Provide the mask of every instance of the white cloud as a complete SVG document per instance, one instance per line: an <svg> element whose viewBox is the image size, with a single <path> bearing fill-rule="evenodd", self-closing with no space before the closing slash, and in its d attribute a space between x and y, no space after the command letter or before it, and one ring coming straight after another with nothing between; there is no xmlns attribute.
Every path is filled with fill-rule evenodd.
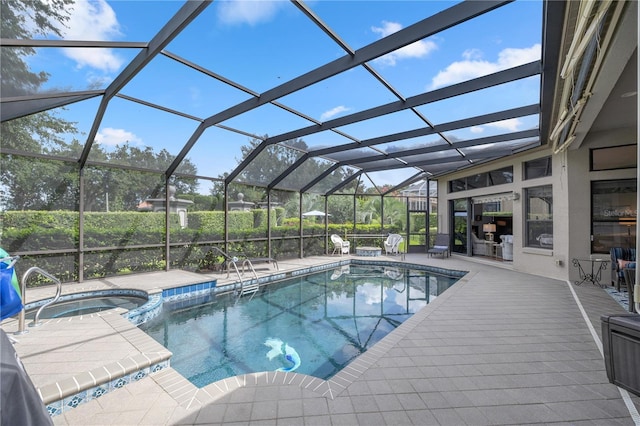
<svg viewBox="0 0 640 426"><path fill-rule="evenodd" d="M486 124L487 127L491 127L496 128L502 130L514 131L518 131L522 124L521 120L517 118L514 118L495 122Z"/></svg>
<svg viewBox="0 0 640 426"><path fill-rule="evenodd" d="M258 23L270 20L281 6L287 2L279 1L255 1L229 0L219 2L219 19L228 24L239 24L246 23L250 25L254 25Z"/></svg>
<svg viewBox="0 0 640 426"><path fill-rule="evenodd" d="M95 141L96 143L107 146L115 146L123 144L127 142L134 145L142 145L142 140L134 134L130 132L123 129L105 128L96 134Z"/></svg>
<svg viewBox="0 0 640 426"><path fill-rule="evenodd" d="M387 21L382 22L383 27L371 27L372 31L381 35L381 38L383 38L396 32L397 32L403 28L401 24Z"/></svg>
<svg viewBox="0 0 640 426"><path fill-rule="evenodd" d="M73 40L110 40L120 35L120 28L114 10L103 0L95 1L77 1L70 7L70 18L64 31L64 39ZM119 70L123 63L123 59L114 54L112 49L98 48L72 48L64 50L65 55L74 60L79 68L87 66L107 72L113 72Z"/></svg>
<svg viewBox="0 0 640 426"><path fill-rule="evenodd" d="M483 126L474 126L470 128L470 132L475 134L484 133L485 127L489 127L501 130L506 130L512 132L518 131L523 124L521 120L517 118L512 118L514 119L510 119L489 123Z"/></svg>
<svg viewBox="0 0 640 426"><path fill-rule="evenodd" d="M541 44L535 44L528 48L516 49L518 48L507 48L501 51L496 62L490 62L486 60L482 60L482 55L480 51L476 49L469 49L462 53L464 60L451 63L445 70L439 72L432 80L431 89L449 85L478 77L523 64L540 59L541 51Z"/></svg>
<svg viewBox="0 0 640 426"><path fill-rule="evenodd" d="M332 109L321 114L320 121L325 121L341 113L346 112L350 110L351 109L343 106L339 106Z"/></svg>
<svg viewBox="0 0 640 426"><path fill-rule="evenodd" d="M369 283L365 283L357 287L357 292L359 297L363 299L365 304L370 305L378 304L383 301L383 297L380 292L380 287ZM386 294L384 298L386 300Z"/></svg>
<svg viewBox="0 0 640 426"><path fill-rule="evenodd" d="M481 59L482 55L482 51L478 49L474 48L470 49L468 49L464 51L462 55L465 60L474 60Z"/></svg>
<svg viewBox="0 0 640 426"><path fill-rule="evenodd" d="M437 45L435 42L428 40L420 40L413 43L379 58L375 61L391 66L395 66L398 60L413 58L420 58L426 56L432 51L437 49ZM402 29L402 25L394 22L383 21L382 27L372 27L371 30L375 33L379 34L382 38L394 33Z"/></svg>

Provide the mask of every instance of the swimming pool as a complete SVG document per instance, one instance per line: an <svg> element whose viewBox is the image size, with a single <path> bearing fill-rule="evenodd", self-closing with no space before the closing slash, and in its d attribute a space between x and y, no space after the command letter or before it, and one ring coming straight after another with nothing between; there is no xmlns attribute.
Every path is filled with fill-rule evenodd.
<svg viewBox="0 0 640 426"><path fill-rule="evenodd" d="M331 377L457 281L460 277L450 277L419 270L373 265L356 265L352 264L263 286L253 297L236 298L233 294L218 295L212 302L185 310L173 309L170 303L164 303L162 315L139 327L172 352L171 366L195 385L201 387L225 378L247 373L273 370L294 371L324 379Z"/></svg>

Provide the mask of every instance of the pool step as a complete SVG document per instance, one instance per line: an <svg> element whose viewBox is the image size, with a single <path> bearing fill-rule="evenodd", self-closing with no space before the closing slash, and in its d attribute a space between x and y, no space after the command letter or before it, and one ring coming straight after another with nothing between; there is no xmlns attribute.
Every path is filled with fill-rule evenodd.
<svg viewBox="0 0 640 426"><path fill-rule="evenodd" d="M247 284L246 285L243 283L241 288L240 297L250 294L254 294L259 289L260 285L258 281L257 280L253 283Z"/></svg>

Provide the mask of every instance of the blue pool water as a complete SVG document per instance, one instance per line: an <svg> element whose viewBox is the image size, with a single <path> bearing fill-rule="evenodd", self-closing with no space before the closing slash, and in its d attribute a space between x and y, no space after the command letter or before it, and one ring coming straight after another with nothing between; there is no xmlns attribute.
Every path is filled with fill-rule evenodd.
<svg viewBox="0 0 640 426"><path fill-rule="evenodd" d="M292 371L328 379L431 301L459 279L435 274L420 270L408 270L378 266L347 265L339 268L263 286L252 298L248 296L238 299L233 294L219 295L211 302L184 310L172 310L170 303L164 303L163 315L139 327L172 352L171 366L197 386L201 387L225 378L246 373L275 370Z"/></svg>

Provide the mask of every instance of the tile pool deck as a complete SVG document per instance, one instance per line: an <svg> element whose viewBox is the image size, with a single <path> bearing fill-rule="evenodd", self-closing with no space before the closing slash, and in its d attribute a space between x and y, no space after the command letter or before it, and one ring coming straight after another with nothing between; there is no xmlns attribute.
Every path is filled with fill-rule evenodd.
<svg viewBox="0 0 640 426"><path fill-rule="evenodd" d="M475 261L458 256L442 259L408 253L404 261L470 272L459 282L343 370L342 376L326 382L303 375L271 372L241 376L197 389L169 367L53 417L55 425L186 425L209 424L303 425L458 425L557 424L628 425L639 424L640 399L608 383L602 355L600 315L625 313L624 309L602 289L589 285L576 286L570 283L511 271L507 265ZM80 378L96 377L96 372L128 367L134 360L147 359L157 360L167 356L164 349L113 310L94 315L50 320L18 337L15 347L35 385L45 391L77 385ZM152 292L216 278L223 285L227 275L173 271L89 281L65 286L64 294L106 288L136 288ZM346 259L335 256L279 261L280 272ZM52 296L53 288L27 290L28 302ZM10 336L17 326L15 320L5 320L1 326ZM375 259L399 261L400 257L384 256ZM259 275L273 272L260 268Z"/></svg>

